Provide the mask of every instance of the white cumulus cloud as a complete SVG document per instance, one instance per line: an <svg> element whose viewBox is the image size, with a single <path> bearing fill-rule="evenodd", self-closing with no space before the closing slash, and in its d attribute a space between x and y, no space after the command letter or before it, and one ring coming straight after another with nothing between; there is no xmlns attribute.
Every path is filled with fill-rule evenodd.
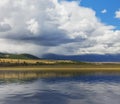
<svg viewBox="0 0 120 104"><path fill-rule="evenodd" d="M39 31L40 30L38 22L34 19L32 19L28 21L27 22L28 27L27 27L30 32L34 34L37 34Z"/></svg>
<svg viewBox="0 0 120 104"><path fill-rule="evenodd" d="M78 2L79 1L73 1L69 2L65 0L46 0L3 0L5 1L0 0L0 48L1 46L0 51L3 52L24 52L40 55L45 53L68 54L81 54L98 53L102 54L109 53L119 53L120 51L120 44L119 40L120 30L114 30L115 27L110 25L106 25L99 20L96 16L96 12L93 9L81 6ZM116 18L119 18L119 11L117 11L116 14ZM107 12L107 10L104 10L103 13Z"/></svg>
<svg viewBox="0 0 120 104"><path fill-rule="evenodd" d="M120 9L116 11L115 14L115 18L116 18L120 19Z"/></svg>
<svg viewBox="0 0 120 104"><path fill-rule="evenodd" d="M108 12L106 11L108 10L104 9L100 12L104 14Z"/></svg>

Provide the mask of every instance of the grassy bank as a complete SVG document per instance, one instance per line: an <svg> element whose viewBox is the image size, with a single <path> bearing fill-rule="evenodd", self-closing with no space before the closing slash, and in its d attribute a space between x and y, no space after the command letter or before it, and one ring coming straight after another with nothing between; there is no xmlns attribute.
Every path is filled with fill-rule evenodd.
<svg viewBox="0 0 120 104"><path fill-rule="evenodd" d="M33 66L35 65L23 66L11 66L0 67L0 79L24 79L37 78L41 78L58 77L65 77L72 76L83 75L98 74L98 75L101 74L106 74L107 72L107 76L109 73L110 75L113 74L113 75L118 74L120 75L120 64L102 64L88 63L80 64L82 63L78 64L68 64L70 65L66 64L67 65L63 64L59 64L55 65L57 64L51 65L41 65Z"/></svg>
<svg viewBox="0 0 120 104"><path fill-rule="evenodd" d="M62 72L67 71L81 72L86 71L120 71L120 63L91 63L77 62L69 60L38 60L22 59L0 59L0 71L64 71Z"/></svg>
<svg viewBox="0 0 120 104"><path fill-rule="evenodd" d="M21 66L14 66L0 67L0 71L6 71L4 70L9 71L120 71L120 64L103 64L99 65L93 64L71 64L67 65L63 64L65 65L61 64L56 64L58 65L35 65Z"/></svg>

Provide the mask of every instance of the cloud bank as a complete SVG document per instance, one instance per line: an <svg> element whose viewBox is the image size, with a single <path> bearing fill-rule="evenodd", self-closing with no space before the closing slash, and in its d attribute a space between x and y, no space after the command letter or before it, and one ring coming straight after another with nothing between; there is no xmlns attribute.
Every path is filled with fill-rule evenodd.
<svg viewBox="0 0 120 104"><path fill-rule="evenodd" d="M119 38L120 33L120 30L115 30L115 27L110 25L106 25L99 20L96 16L96 12L90 8L84 7L80 5L77 1L73 1L69 2L64 0L59 1L57 0L5 0L0 2L0 51L2 52L27 53L25 52L34 54L39 55L46 53L67 54L75 55L76 54L87 54L96 53L100 54L111 53L120 53L120 41L119 43L120 37Z"/></svg>

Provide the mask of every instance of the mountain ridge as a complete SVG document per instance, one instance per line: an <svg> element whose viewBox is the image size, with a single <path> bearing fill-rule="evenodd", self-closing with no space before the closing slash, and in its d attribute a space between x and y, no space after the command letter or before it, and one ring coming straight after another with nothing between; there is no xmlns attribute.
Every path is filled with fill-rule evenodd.
<svg viewBox="0 0 120 104"><path fill-rule="evenodd" d="M90 62L120 62L120 54L91 54L77 55L65 55L53 54L49 53L51 54L45 54L41 57L46 59L61 60L71 60L75 61Z"/></svg>
<svg viewBox="0 0 120 104"><path fill-rule="evenodd" d="M41 59L56 60L70 60L74 61L87 62L120 62L120 54L91 54L77 55L66 55L54 54L50 53L42 55L42 57L38 57L34 55L26 53L17 54L9 53L4 53L0 52L0 58L16 59Z"/></svg>

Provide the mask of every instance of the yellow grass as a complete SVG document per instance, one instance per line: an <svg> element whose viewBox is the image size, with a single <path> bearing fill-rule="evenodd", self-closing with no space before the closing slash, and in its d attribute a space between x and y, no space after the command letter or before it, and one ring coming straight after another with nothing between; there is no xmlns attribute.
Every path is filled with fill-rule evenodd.
<svg viewBox="0 0 120 104"><path fill-rule="evenodd" d="M74 62L69 60L33 60L17 59L0 59L0 63L23 63L34 64L38 62L41 63L49 64L47 65L31 66L18 66L14 67L16 66L12 67L0 67L0 70L4 70L5 72L5 70L14 71L120 71L120 65L119 63L115 64L117 63L92 63L83 64L85 63L74 64ZM56 65L56 63L61 63L59 62L72 63L70 64L66 64Z"/></svg>
<svg viewBox="0 0 120 104"><path fill-rule="evenodd" d="M10 59L2 58L1 60L0 58L0 63L25 63L32 64L39 63L50 64L54 64L58 62L58 63L62 62L69 63L73 63L73 61L67 60L41 60L43 59L39 60L35 60L25 59Z"/></svg>
<svg viewBox="0 0 120 104"><path fill-rule="evenodd" d="M11 67L0 67L0 71L7 71L5 70L10 71L69 71L67 72L72 71L120 71L120 66L116 66L118 65L111 67L111 64L109 68L108 65L99 66L98 64L98 66L94 65L90 65L86 66L82 65L43 65L41 66L25 66Z"/></svg>

